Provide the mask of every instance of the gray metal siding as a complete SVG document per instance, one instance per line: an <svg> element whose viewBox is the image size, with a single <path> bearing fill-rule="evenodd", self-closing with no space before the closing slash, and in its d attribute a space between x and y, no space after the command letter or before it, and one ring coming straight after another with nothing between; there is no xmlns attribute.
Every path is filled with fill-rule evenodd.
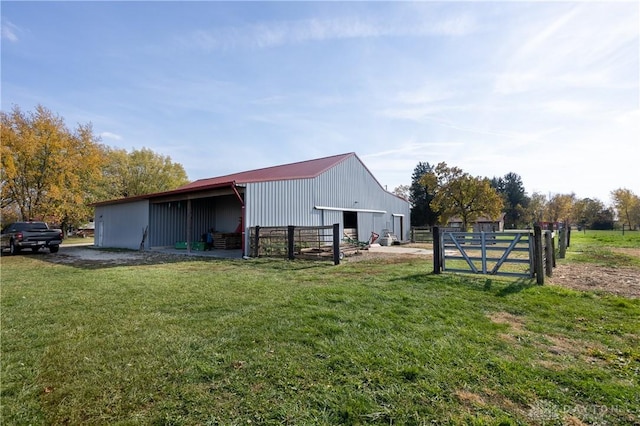
<svg viewBox="0 0 640 426"><path fill-rule="evenodd" d="M215 219L214 228L216 232L230 233L235 231L238 227L242 213L242 207L239 201L235 195L228 195L228 196L215 197Z"/></svg>
<svg viewBox="0 0 640 426"><path fill-rule="evenodd" d="M405 222L403 235L400 235L400 229L394 229L394 223L393 214L402 215L409 219L410 209L409 203L384 190L362 163L354 155L321 175L315 180L316 188L315 192L316 200L314 204L327 207L341 208L346 211L371 210L385 211L385 213L358 212L358 239L362 241L368 241L372 231L381 234L384 229L388 229L395 233L400 240L409 240L409 232Z"/></svg>
<svg viewBox="0 0 640 426"><path fill-rule="evenodd" d="M246 213L246 226L285 226L289 225L306 226L314 226L321 225L322 214L314 209L313 180L309 179L298 179L294 180L264 182L247 184L245 193Z"/></svg>
<svg viewBox="0 0 640 426"><path fill-rule="evenodd" d="M119 204L96 207L95 216L94 220L96 225L95 244L100 247L105 247L135 249L139 249L143 234L149 223L149 204L148 200L143 200L124 204Z"/></svg>

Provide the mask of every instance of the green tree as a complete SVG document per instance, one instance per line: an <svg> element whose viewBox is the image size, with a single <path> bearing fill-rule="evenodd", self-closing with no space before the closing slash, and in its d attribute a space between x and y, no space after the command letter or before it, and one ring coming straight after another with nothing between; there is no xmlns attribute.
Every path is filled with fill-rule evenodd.
<svg viewBox="0 0 640 426"><path fill-rule="evenodd" d="M504 204L505 222L505 228L513 228L520 227L526 223L526 212L529 202L521 177L515 173L511 172L502 177L496 178L495 176L491 181L491 186L500 194L503 199Z"/></svg>
<svg viewBox="0 0 640 426"><path fill-rule="evenodd" d="M411 226L433 226L437 221L438 213L432 209L431 205L435 192L435 187L426 186L422 181L422 177L433 171L433 167L429 163L419 162L415 168L412 175L412 183L409 189L409 199L411 206Z"/></svg>
<svg viewBox="0 0 640 426"><path fill-rule="evenodd" d="M474 177L456 167L448 167L446 163L440 162L432 172L425 174L421 181L424 186L435 189L435 195L431 203L432 210L440 212L440 223L446 223L451 217L459 216L463 223L463 229L467 229L468 225L475 221L482 216L495 219L500 216L503 206L502 199L495 189L491 187L490 180L486 178Z"/></svg>
<svg viewBox="0 0 640 426"><path fill-rule="evenodd" d="M2 168L0 172L1 190L1 204L4 211L12 211L19 220L39 219L59 224L64 228L68 225L76 224L90 215L90 209L86 203L92 201L92 194L98 182L103 159L97 137L93 133L91 124L79 125L73 132L67 128L62 118L54 114L45 107L38 105L33 113L25 113L16 105L10 113L1 112Z"/></svg>
<svg viewBox="0 0 640 426"><path fill-rule="evenodd" d="M606 208L602 202L596 199L585 198L577 201L574 205L574 217L577 223L582 228L587 229L613 229L613 212Z"/></svg>
<svg viewBox="0 0 640 426"><path fill-rule="evenodd" d="M106 159L102 174L104 185L101 195L102 199L122 198L172 190L189 182L182 164L172 162L170 157L158 154L146 148L129 152L125 150L105 147L104 152Z"/></svg>
<svg viewBox="0 0 640 426"><path fill-rule="evenodd" d="M611 192L611 197L612 199L619 218L622 222L627 224L630 229L633 229L640 224L640 198L631 190L624 188L620 188Z"/></svg>

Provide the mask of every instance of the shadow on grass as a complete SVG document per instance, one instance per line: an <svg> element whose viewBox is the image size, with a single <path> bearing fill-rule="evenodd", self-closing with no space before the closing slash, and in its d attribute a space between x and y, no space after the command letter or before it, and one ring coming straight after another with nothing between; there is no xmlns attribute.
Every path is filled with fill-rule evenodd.
<svg viewBox="0 0 640 426"><path fill-rule="evenodd" d="M505 297L512 294L518 293L524 290L534 287L538 285L534 280L525 278L520 278L515 281L511 283L497 292L496 295L500 297Z"/></svg>
<svg viewBox="0 0 640 426"><path fill-rule="evenodd" d="M450 286L463 286L468 289L485 292L494 292L496 296L503 297L523 291L537 286L535 280L524 278L519 278L516 280L510 280L506 278L495 280L484 275L471 275L447 273L448 274L440 274L427 273L408 275L390 280L391 281L402 281L410 284L421 285L436 284Z"/></svg>

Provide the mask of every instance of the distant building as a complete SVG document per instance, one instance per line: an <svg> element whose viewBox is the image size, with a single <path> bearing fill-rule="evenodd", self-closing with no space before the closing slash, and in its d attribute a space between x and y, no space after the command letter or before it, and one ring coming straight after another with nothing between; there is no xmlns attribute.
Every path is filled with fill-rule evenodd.
<svg viewBox="0 0 640 426"><path fill-rule="evenodd" d="M198 241L209 228L221 233L240 233L244 255L248 252L248 230L255 226L318 226L340 224L341 236L345 232L361 241L368 241L372 231L380 235L387 228L401 241L409 240L409 227L410 207L407 201L385 190L354 152L339 155L199 180L170 191L95 203L95 244L100 247L128 248L132 249L174 246L178 241Z"/></svg>
<svg viewBox="0 0 640 426"><path fill-rule="evenodd" d="M475 222L468 224L472 226L472 232L500 232L504 231L504 219L505 215L503 212L497 219L493 219L484 217L479 217ZM453 217L447 222L446 228L453 230L459 229L461 231L467 231L462 229L463 225L462 219L458 217Z"/></svg>

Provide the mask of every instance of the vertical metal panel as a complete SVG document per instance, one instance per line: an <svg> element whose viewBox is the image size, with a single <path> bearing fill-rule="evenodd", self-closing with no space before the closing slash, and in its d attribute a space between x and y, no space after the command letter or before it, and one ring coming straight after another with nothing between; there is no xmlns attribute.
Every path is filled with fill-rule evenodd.
<svg viewBox="0 0 640 426"><path fill-rule="evenodd" d="M167 203L151 204L150 209L150 223L149 242L151 247L166 246L173 246L176 242L185 240L186 230L186 217L187 211L186 204L186 200L182 201L176 201Z"/></svg>
<svg viewBox="0 0 640 426"><path fill-rule="evenodd" d="M109 205L96 207L96 213L95 221L98 225L96 228L96 241L99 241L102 247L116 248L139 249L143 234L149 223L149 204L148 199L134 202Z"/></svg>
<svg viewBox="0 0 640 426"><path fill-rule="evenodd" d="M290 225L301 226L316 226L321 224L322 217L321 212L314 209L313 196L313 179L297 179L295 180L287 180L255 183L247 184L245 198L247 207L246 216L246 226L286 226Z"/></svg>
<svg viewBox="0 0 640 426"><path fill-rule="evenodd" d="M235 195L225 195L227 196L216 197L215 202L215 230L218 232L228 233L233 232L237 229L242 212L242 207L239 201Z"/></svg>

